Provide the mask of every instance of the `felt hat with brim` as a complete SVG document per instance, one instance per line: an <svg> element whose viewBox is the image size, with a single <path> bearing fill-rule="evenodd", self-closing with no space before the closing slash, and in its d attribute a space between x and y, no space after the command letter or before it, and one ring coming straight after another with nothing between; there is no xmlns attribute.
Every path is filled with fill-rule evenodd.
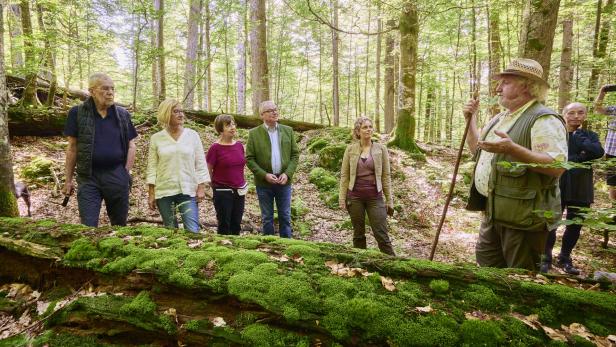
<svg viewBox="0 0 616 347"><path fill-rule="evenodd" d="M518 58L511 61L507 68L503 71L499 73L494 75L493 79L499 79L506 75L513 75L523 77L540 82L547 87L550 85L543 79L543 69L541 65L536 61L531 59L522 58Z"/></svg>

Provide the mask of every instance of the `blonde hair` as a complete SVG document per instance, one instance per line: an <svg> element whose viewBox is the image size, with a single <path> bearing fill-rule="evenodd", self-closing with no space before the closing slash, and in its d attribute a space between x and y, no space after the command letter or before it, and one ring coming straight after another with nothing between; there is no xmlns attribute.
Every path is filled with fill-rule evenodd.
<svg viewBox="0 0 616 347"><path fill-rule="evenodd" d="M546 85L539 81L533 79L527 78L522 77L524 85L527 87L529 94L540 102L545 102L546 98L547 98L548 88Z"/></svg>
<svg viewBox="0 0 616 347"><path fill-rule="evenodd" d="M169 126L170 121L172 112L175 107L181 103L175 99L167 99L160 103L158 110L157 117L158 125L159 125L165 128Z"/></svg>
<svg viewBox="0 0 616 347"><path fill-rule="evenodd" d="M354 139L360 139L360 131L361 127L364 123L368 121L372 124L372 120L369 118L365 116L361 116L355 120L352 134Z"/></svg>

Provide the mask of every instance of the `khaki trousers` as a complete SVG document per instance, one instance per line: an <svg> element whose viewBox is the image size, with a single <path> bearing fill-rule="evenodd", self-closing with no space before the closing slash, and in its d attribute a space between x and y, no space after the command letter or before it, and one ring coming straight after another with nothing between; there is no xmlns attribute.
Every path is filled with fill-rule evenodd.
<svg viewBox="0 0 616 347"><path fill-rule="evenodd" d="M478 264L483 267L514 268L522 268L534 271L538 269L545 246L548 232L547 228L543 231L527 231L516 229L508 228L486 220L485 216L480 227L479 237L476 246L476 259Z"/></svg>
<svg viewBox="0 0 616 347"><path fill-rule="evenodd" d="M387 210L383 198L379 198L366 200L351 198L347 198L347 209L349 213L354 230L353 241L353 247L366 249L365 222L365 217L367 213L371 228L379 248L381 252L395 256L387 231Z"/></svg>

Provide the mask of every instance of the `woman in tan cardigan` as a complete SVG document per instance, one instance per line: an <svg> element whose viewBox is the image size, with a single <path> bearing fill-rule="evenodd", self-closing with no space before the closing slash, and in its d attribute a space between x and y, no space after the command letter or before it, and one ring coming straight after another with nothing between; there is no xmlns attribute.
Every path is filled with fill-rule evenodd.
<svg viewBox="0 0 616 347"><path fill-rule="evenodd" d="M339 207L348 210L354 230L353 241L353 247L366 249L365 224L365 216L367 212L372 230L381 252L391 255L395 255L387 231L387 214L393 213L393 202L391 190L390 165L387 148L383 145L372 142L373 126L371 120L366 117L360 117L354 122L353 137L358 140L347 146L342 163L339 198Z"/></svg>

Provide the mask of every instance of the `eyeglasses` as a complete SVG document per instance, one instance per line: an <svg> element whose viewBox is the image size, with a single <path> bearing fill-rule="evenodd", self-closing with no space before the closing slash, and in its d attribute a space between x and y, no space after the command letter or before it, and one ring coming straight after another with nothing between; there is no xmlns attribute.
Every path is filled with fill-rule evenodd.
<svg viewBox="0 0 616 347"><path fill-rule="evenodd" d="M116 89L112 86L103 86L101 87L97 87L97 89L104 91L109 91L114 92L115 90Z"/></svg>
<svg viewBox="0 0 616 347"><path fill-rule="evenodd" d="M269 109L271 110L267 110L262 113L278 113L278 109Z"/></svg>
<svg viewBox="0 0 616 347"><path fill-rule="evenodd" d="M172 113L177 114L183 113L184 111L180 109L174 109L172 112Z"/></svg>

